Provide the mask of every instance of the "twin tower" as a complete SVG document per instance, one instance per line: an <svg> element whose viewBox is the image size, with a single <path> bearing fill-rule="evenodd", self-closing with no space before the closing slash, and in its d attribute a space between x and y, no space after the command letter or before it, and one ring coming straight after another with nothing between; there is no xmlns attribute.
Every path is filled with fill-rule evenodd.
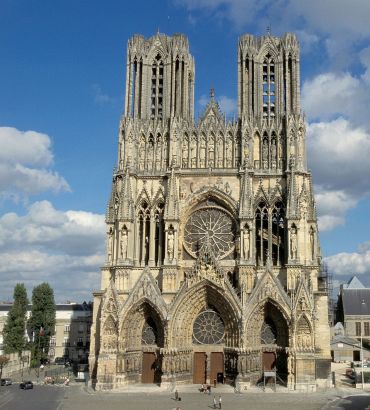
<svg viewBox="0 0 370 410"><path fill-rule="evenodd" d="M148 39L138 34L128 41L126 76L125 110L120 122L117 166L113 172L112 190L106 213L107 235L107 257L102 269L101 289L94 292L94 317L90 355L91 379L97 388L109 389L139 382L166 385L170 383L236 383L252 386L267 372L275 372L289 388L314 390L316 386L329 384L330 362L327 288L320 272L321 257L311 176L306 164L305 125L300 106L299 45L295 34L289 33L280 38L268 34L262 37L243 35L238 43L238 115L236 121L227 121L212 93L202 116L194 121L195 64L186 37L180 33L171 37L159 33Z"/></svg>

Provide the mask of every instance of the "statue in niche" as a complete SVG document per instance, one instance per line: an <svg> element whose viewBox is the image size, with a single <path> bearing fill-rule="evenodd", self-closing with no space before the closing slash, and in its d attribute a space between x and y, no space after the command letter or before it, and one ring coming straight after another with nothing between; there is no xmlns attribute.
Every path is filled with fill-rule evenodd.
<svg viewBox="0 0 370 410"><path fill-rule="evenodd" d="M199 156L200 158L200 167L205 167L206 148L206 143L204 138L202 138L200 144Z"/></svg>
<svg viewBox="0 0 370 410"><path fill-rule="evenodd" d="M266 168L268 167L268 143L267 139L265 139L263 140L262 151L262 155L263 167Z"/></svg>
<svg viewBox="0 0 370 410"><path fill-rule="evenodd" d="M230 195L231 194L231 190L230 186L228 182L226 182L225 185L225 190L226 194Z"/></svg>
<svg viewBox="0 0 370 410"><path fill-rule="evenodd" d="M311 227L309 233L310 250L311 252L311 259L314 260L315 248L315 232L313 227Z"/></svg>
<svg viewBox="0 0 370 410"><path fill-rule="evenodd" d="M295 143L293 135L291 135L289 142L290 145L289 148L290 157L295 156Z"/></svg>
<svg viewBox="0 0 370 410"><path fill-rule="evenodd" d="M223 163L223 146L222 142L218 144L217 149L217 163L218 167L222 167Z"/></svg>
<svg viewBox="0 0 370 410"><path fill-rule="evenodd" d="M190 148L191 166L192 167L194 168L196 165L196 143L194 139L191 140Z"/></svg>
<svg viewBox="0 0 370 410"><path fill-rule="evenodd" d="M244 259L247 260L249 259L250 245L250 232L248 227L247 226L244 230L243 235L243 243Z"/></svg>
<svg viewBox="0 0 370 410"><path fill-rule="evenodd" d="M232 165L232 144L230 140L228 139L226 142L226 165L227 167L231 167Z"/></svg>
<svg viewBox="0 0 370 410"><path fill-rule="evenodd" d="M174 255L174 234L173 230L169 230L168 232L167 243L167 251L168 257L171 261L173 259Z"/></svg>
<svg viewBox="0 0 370 410"><path fill-rule="evenodd" d="M271 144L271 157L272 161L276 162L277 157L277 153L276 140L274 139L272 139Z"/></svg>
<svg viewBox="0 0 370 410"><path fill-rule="evenodd" d="M126 228L124 226L121 231L121 235L120 250L122 260L127 258L128 235L128 233Z"/></svg>
<svg viewBox="0 0 370 410"><path fill-rule="evenodd" d="M110 263L113 259L113 250L114 232L113 227L110 227L109 231L108 232L107 249L108 260Z"/></svg>
<svg viewBox="0 0 370 410"><path fill-rule="evenodd" d="M139 168L140 170L144 170L145 160L145 142L143 138L142 138L140 142L139 149Z"/></svg>
<svg viewBox="0 0 370 410"><path fill-rule="evenodd" d="M158 170L162 167L160 165L161 159L162 141L160 137L159 136L157 140L156 155L155 159L156 165L156 167Z"/></svg>
<svg viewBox="0 0 370 410"><path fill-rule="evenodd" d="M297 229L294 227L291 228L290 237L290 243L291 259L295 260L296 258L297 260Z"/></svg>
<svg viewBox="0 0 370 410"><path fill-rule="evenodd" d="M209 143L208 152L209 153L208 160L208 165L209 167L213 167L214 165L214 143L212 138Z"/></svg>
<svg viewBox="0 0 370 410"><path fill-rule="evenodd" d="M188 165L188 141L186 140L184 140L182 148L182 165L183 167L187 167Z"/></svg>

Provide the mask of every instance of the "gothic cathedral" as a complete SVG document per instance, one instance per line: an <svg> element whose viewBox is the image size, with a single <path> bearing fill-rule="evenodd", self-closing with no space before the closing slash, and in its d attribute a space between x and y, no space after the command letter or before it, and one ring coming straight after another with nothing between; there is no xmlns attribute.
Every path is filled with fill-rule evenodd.
<svg viewBox="0 0 370 410"><path fill-rule="evenodd" d="M230 122L220 110L213 91L202 116L194 121L194 98L195 66L186 36L179 34L169 36L159 33L148 39L136 34L129 40L127 52L125 110L119 126L118 159L113 175L112 191L106 214L107 236L107 257L101 273L101 290L94 292L94 313L90 353L91 378L97 389L114 389L130 383L158 383L165 387L169 383L235 383L244 387L256 385L265 372L276 372L278 380L291 390L329 386L330 362L327 289L320 273L321 258L311 174L307 167L305 144L305 124L300 105L300 79L299 46L296 36L290 32L281 37L242 35L238 45L238 119Z"/></svg>

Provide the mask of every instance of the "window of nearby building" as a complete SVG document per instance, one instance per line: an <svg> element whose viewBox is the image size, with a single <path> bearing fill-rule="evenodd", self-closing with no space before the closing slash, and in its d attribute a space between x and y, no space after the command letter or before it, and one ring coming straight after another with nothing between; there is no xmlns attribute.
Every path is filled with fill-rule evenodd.
<svg viewBox="0 0 370 410"><path fill-rule="evenodd" d="M64 327L64 331L65 333L69 333L70 331L70 324L66 324Z"/></svg>
<svg viewBox="0 0 370 410"><path fill-rule="evenodd" d="M369 324L370 326L369 322L365 322L364 325L364 335L366 336L370 336L370 329Z"/></svg>
<svg viewBox="0 0 370 410"><path fill-rule="evenodd" d="M63 344L63 346L69 346L69 338L68 337L64 337Z"/></svg>
<svg viewBox="0 0 370 410"><path fill-rule="evenodd" d="M356 329L356 336L361 336L361 322L357 322L355 323Z"/></svg>
<svg viewBox="0 0 370 410"><path fill-rule="evenodd" d="M82 324L79 324L78 332L81 333L83 333L84 329L84 324L80 323Z"/></svg>
<svg viewBox="0 0 370 410"><path fill-rule="evenodd" d="M51 347L56 345L56 341L55 336L52 336L50 340L50 345Z"/></svg>

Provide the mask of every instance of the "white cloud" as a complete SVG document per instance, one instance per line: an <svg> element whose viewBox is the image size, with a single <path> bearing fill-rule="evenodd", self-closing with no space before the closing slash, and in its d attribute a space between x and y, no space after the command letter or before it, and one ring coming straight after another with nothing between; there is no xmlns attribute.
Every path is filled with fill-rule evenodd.
<svg viewBox="0 0 370 410"><path fill-rule="evenodd" d="M216 97L216 101L218 102L221 112L223 112L228 117L233 115L237 113L237 105L236 100L226 96L222 95L218 97ZM199 98L198 103L201 108L205 108L211 99L204 94Z"/></svg>
<svg viewBox="0 0 370 410"><path fill-rule="evenodd" d="M94 98L95 103L100 104L110 103L114 101L114 98L110 97L110 96L103 92L101 86L98 84L93 84L92 87Z"/></svg>
<svg viewBox="0 0 370 410"><path fill-rule="evenodd" d="M366 48L362 53L362 59L365 70L362 75L355 76L347 72L329 72L321 74L312 79L305 82L302 88L302 105L310 121L318 118L321 120L330 120L339 115L343 115L350 119L355 126L363 125L370 131L370 118L369 114L370 96L370 76L369 72L370 62L370 52Z"/></svg>
<svg viewBox="0 0 370 410"><path fill-rule="evenodd" d="M51 142L50 137L44 134L33 131L20 131L14 128L8 127L0 127L0 197L3 198L25 196L50 190L55 192L66 191L70 189L68 184L63 177L49 168L53 162L53 155L51 151Z"/></svg>
<svg viewBox="0 0 370 410"><path fill-rule="evenodd" d="M328 230L345 223L345 217L348 210L355 207L359 200L370 194L370 177L370 164L370 135L364 129L351 126L350 122L342 117L330 122L321 122L308 125L307 132L307 146L309 165L313 170L316 198L318 205L320 230Z"/></svg>
<svg viewBox="0 0 370 410"><path fill-rule="evenodd" d="M226 96L220 96L219 100L219 104L221 111L225 113L227 117L228 116L235 115L237 112L237 104L235 99L230 98Z"/></svg>
<svg viewBox="0 0 370 410"><path fill-rule="evenodd" d="M339 190L357 195L363 195L370 192L370 179L365 177L370 175L370 134L366 132L363 128L354 128L349 121L343 118L339 118L330 122L322 122L310 124L307 129L307 141L308 159L310 167L314 170L315 178L315 182L326 189L333 190Z"/></svg>
<svg viewBox="0 0 370 410"><path fill-rule="evenodd" d="M43 281L48 281L53 287L59 301L73 298L77 300L86 299L91 299L91 290L98 287L99 273L99 266L104 262L105 246L105 229L104 216L82 211L69 211L63 212L55 209L50 202L46 201L32 203L26 215L20 216L14 213L7 213L0 218L0 257L2 261L0 269L0 300L9 297L15 284L20 281L25 282L30 292L32 287Z"/></svg>
<svg viewBox="0 0 370 410"><path fill-rule="evenodd" d="M345 275L362 275L364 276L370 274L370 250L365 252L351 252L353 253L344 252L325 258L325 262L327 263L329 270L336 275L342 276Z"/></svg>

